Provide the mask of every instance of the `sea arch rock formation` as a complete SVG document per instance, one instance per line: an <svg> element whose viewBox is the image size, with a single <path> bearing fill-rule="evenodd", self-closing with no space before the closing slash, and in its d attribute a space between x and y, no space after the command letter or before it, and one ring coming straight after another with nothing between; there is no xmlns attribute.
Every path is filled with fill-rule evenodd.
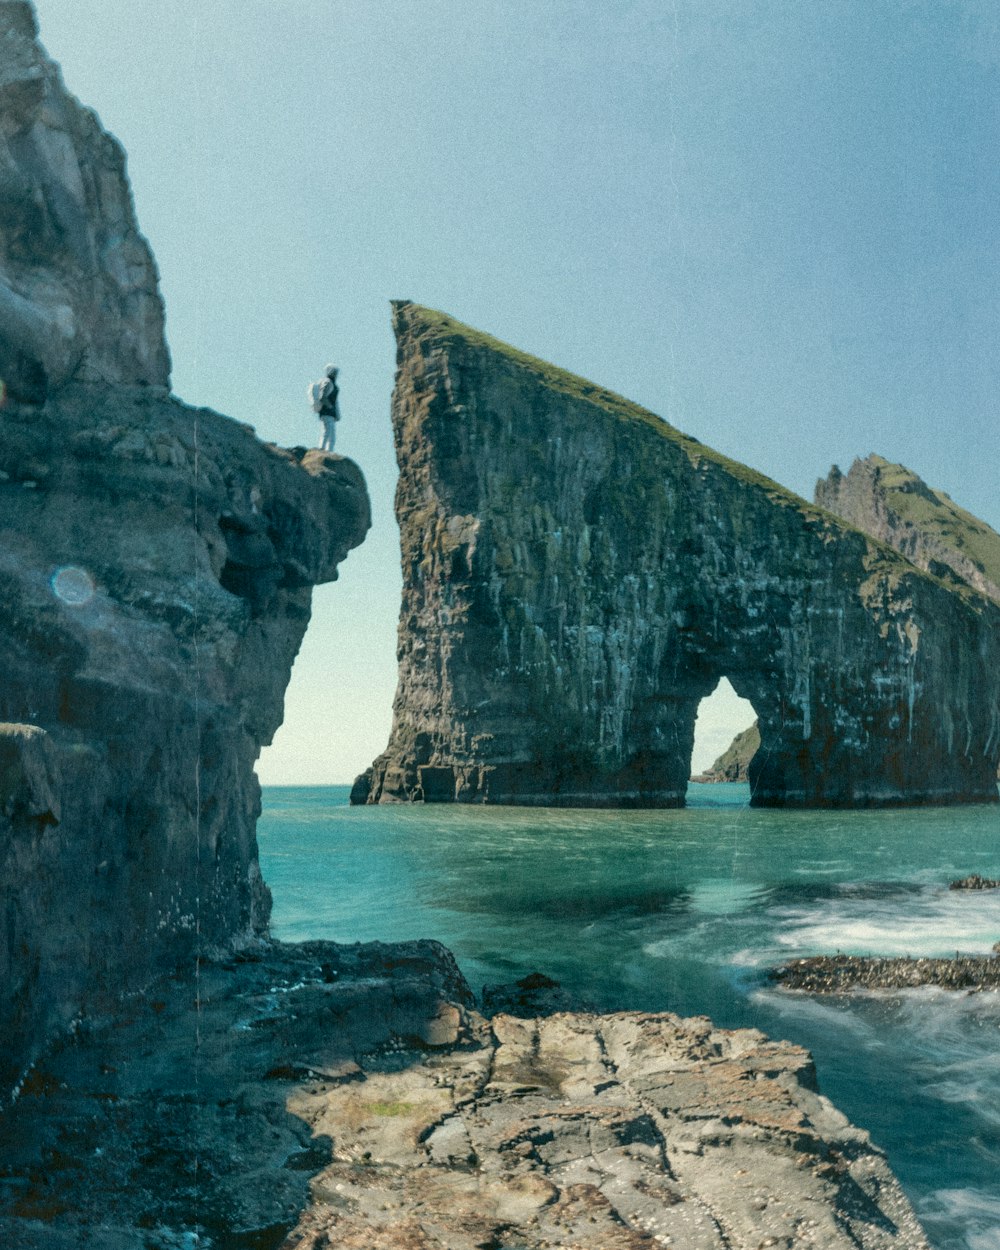
<svg viewBox="0 0 1000 1250"><path fill-rule="evenodd" d="M397 493L404 581L398 645L399 680L389 747L354 785L353 802L428 800L554 805L675 806L684 803L697 705L724 674L759 715L762 744L750 772L756 805L850 806L995 800L1000 734L996 693L1000 655L1000 612L980 595L953 591L887 547L760 475L688 437L637 405L430 310L401 300L393 308L399 354L392 415L401 477Z"/></svg>

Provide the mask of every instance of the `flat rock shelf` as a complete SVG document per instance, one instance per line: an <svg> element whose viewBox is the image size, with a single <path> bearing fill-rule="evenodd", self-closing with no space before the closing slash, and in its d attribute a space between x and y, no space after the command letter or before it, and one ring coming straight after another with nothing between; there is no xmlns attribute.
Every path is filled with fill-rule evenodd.
<svg viewBox="0 0 1000 1250"><path fill-rule="evenodd" d="M751 1250L808 1246L839 1250L923 1250L928 1244L882 1153L817 1091L809 1052L751 1030L720 1031L706 1018L637 1012L484 1018L447 949L433 942L344 946L315 941L298 947L280 945L164 981L117 1019L68 1037L31 1070L4 1125L0 1242L26 1250L198 1247L233 1250L458 1250L575 1247L585 1250Z"/></svg>

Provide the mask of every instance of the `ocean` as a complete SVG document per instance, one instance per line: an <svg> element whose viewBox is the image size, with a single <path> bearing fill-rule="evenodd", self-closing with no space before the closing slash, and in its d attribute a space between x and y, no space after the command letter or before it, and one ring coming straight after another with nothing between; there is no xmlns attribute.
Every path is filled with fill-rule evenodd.
<svg viewBox="0 0 1000 1250"><path fill-rule="evenodd" d="M821 1089L884 1150L937 1250L1000 1250L1000 994L958 995L932 989L827 1000L771 988L765 970L775 962L816 953L943 955L965 952L987 953L1000 938L1000 892L951 892L947 882L973 873L1000 878L1000 810L987 806L842 812L752 810L746 785L692 785L687 809L675 811L607 811L406 805L350 808L347 787L267 787L258 831L262 871L274 894L272 933L285 941L321 938L344 942L433 938L449 946L474 989L541 971L594 1008L659 1010L708 1015L721 1027L754 1027L805 1046L815 1055Z"/></svg>

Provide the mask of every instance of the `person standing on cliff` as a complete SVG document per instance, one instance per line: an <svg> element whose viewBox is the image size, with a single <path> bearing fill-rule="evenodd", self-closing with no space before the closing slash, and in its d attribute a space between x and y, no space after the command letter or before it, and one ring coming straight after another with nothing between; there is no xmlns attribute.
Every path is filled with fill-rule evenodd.
<svg viewBox="0 0 1000 1250"><path fill-rule="evenodd" d="M324 371L324 378L310 385L308 394L313 410L319 417L323 425L323 432L320 449L326 451L333 451L336 434L336 424L340 418L338 398L339 392L337 381L338 369L332 365L327 365Z"/></svg>

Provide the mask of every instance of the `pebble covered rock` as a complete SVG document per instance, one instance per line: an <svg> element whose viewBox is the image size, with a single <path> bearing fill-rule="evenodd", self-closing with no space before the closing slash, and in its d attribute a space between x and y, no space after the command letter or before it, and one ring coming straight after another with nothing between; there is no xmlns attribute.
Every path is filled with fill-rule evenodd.
<svg viewBox="0 0 1000 1250"><path fill-rule="evenodd" d="M835 994L855 990L889 990L934 986L945 989L975 992L1000 989L1000 960L995 946L993 954L987 956L956 953L954 958L875 957L849 955L817 956L795 960L772 970L769 977L783 988L821 994Z"/></svg>

